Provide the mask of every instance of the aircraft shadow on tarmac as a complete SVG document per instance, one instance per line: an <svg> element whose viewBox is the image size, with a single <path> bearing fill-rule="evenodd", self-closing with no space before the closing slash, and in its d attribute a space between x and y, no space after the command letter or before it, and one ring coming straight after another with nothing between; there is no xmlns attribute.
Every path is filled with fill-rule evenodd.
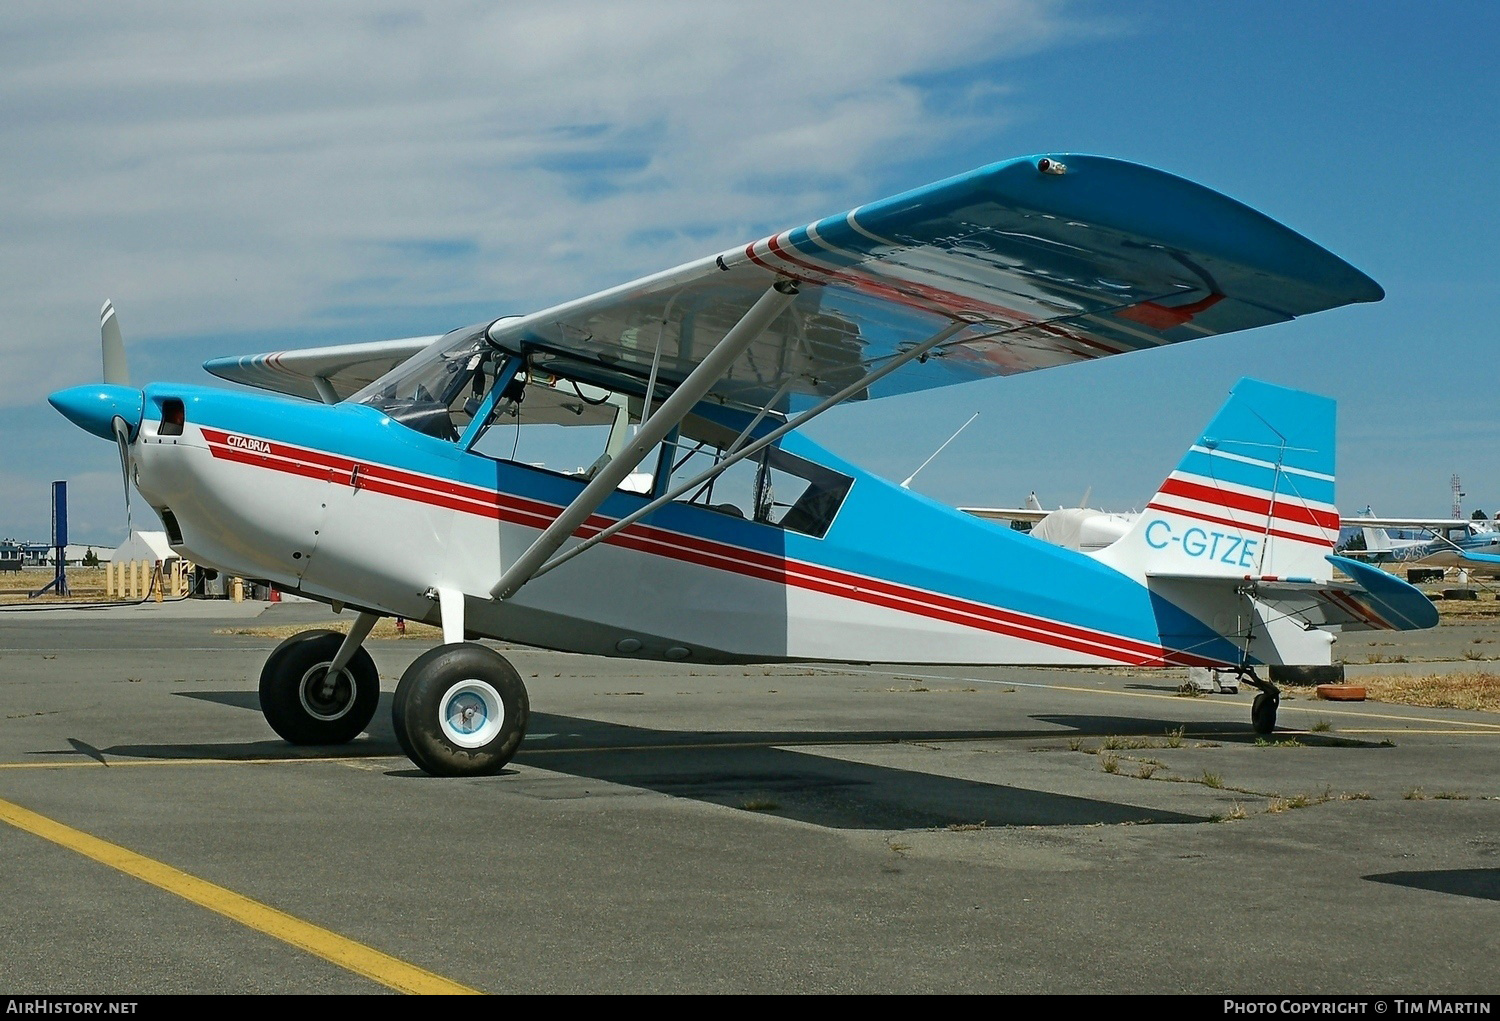
<svg viewBox="0 0 1500 1021"><path fill-rule="evenodd" d="M1070 728L1076 733L1072 736L1135 738L1145 742L1135 747L1168 747L1174 739L1186 746L1199 741L1232 744L1254 744L1258 741L1273 742L1295 740L1298 744L1317 747L1362 748L1374 749L1394 747L1388 740L1375 741L1319 732L1277 730L1269 735L1258 735L1248 721L1201 721L1189 721L1100 715L1060 714L1035 714L1032 719ZM1056 730L1050 730L1021 736L1060 736Z"/></svg>
<svg viewBox="0 0 1500 1021"><path fill-rule="evenodd" d="M1395 872L1363 876L1365 880L1437 892L1490 900L1500 900L1500 868L1466 869Z"/></svg>
<svg viewBox="0 0 1500 1021"><path fill-rule="evenodd" d="M918 829L969 826L1031 826L1210 822L1211 817L848 761L801 750L806 748L987 739L1037 739L1063 736L1055 727L1022 730L872 731L661 731L582 718L532 713L527 739L514 761L560 773L840 829ZM70 754L85 754L107 763L107 757L234 760L388 757L402 754L391 728L389 694L384 693L366 737L346 746L295 747L277 739L241 743L139 744L96 749L73 738ZM1094 733L1163 734L1180 725L1174 721L1059 716L1037 718ZM258 712L256 692L180 692L181 696ZM417 770L393 769L391 775L432 779Z"/></svg>

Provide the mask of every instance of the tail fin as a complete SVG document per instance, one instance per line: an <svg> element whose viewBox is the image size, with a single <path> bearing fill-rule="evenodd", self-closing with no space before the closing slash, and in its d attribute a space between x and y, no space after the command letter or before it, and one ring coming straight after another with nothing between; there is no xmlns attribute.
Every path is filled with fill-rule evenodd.
<svg viewBox="0 0 1500 1021"><path fill-rule="evenodd" d="M1287 579L1327 581L1333 568L1326 558L1339 538L1339 517L1334 504L1335 442L1335 401L1327 398L1246 378L1237 383L1226 403L1156 493L1128 533L1098 554L1099 560L1136 577L1177 576Z"/></svg>

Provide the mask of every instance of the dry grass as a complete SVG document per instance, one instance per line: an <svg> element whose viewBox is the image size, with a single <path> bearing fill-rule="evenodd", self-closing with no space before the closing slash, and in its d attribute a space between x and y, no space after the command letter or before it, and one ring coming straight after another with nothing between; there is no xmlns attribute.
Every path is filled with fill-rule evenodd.
<svg viewBox="0 0 1500 1021"><path fill-rule="evenodd" d="M68 567L67 579L70 590L70 596L60 597L50 593L33 600L29 598L30 592L41 589L53 580L55 570L49 568L30 568L15 572L0 572L0 603L27 602L39 603L65 601L103 601L105 597L105 573L103 568Z"/></svg>
<svg viewBox="0 0 1500 1021"><path fill-rule="evenodd" d="M1495 620L1500 619L1500 601L1493 592L1482 589L1477 600L1460 600L1436 599L1435 604L1438 608L1441 621L1454 621ZM1429 590L1428 595L1437 594Z"/></svg>
<svg viewBox="0 0 1500 1021"><path fill-rule="evenodd" d="M1448 708L1494 712L1500 712L1500 675L1483 671L1469 671L1458 673L1423 675L1381 675L1349 679L1366 688L1368 700L1430 708ZM1282 685L1307 696L1314 694L1313 686Z"/></svg>

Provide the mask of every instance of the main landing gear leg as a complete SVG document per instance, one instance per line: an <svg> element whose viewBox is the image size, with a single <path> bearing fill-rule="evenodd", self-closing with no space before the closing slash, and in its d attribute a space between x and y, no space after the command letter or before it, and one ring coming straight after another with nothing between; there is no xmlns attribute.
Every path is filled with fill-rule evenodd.
<svg viewBox="0 0 1500 1021"><path fill-rule="evenodd" d="M294 745L340 745L351 740L367 727L379 702L379 679L377 667L362 645L378 617L361 612L355 620L348 635L324 629L306 631L286 639L269 655L261 673L259 695L263 715L275 732Z"/></svg>
<svg viewBox="0 0 1500 1021"><path fill-rule="evenodd" d="M489 647L464 640L463 594L454 590L438 590L445 644L423 654L405 671L397 687L393 707L394 730L403 750L418 767L435 776L471 776L497 773L513 757L525 735L529 714L529 699L523 682L509 661Z"/></svg>
<svg viewBox="0 0 1500 1021"><path fill-rule="evenodd" d="M1248 663L1238 668L1237 673L1248 684L1259 689L1260 693L1255 698L1252 705L1252 728L1256 734L1271 734L1275 729L1281 691L1273 682L1261 679Z"/></svg>

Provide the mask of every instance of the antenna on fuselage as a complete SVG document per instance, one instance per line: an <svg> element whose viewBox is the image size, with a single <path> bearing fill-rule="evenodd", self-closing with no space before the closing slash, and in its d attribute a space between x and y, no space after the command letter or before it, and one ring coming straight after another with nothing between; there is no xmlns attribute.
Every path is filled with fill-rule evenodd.
<svg viewBox="0 0 1500 1021"><path fill-rule="evenodd" d="M975 412L972 416L941 445L909 476L900 484L901 488L907 489L918 473L922 470L934 459L970 424L977 418L979 413Z"/></svg>

